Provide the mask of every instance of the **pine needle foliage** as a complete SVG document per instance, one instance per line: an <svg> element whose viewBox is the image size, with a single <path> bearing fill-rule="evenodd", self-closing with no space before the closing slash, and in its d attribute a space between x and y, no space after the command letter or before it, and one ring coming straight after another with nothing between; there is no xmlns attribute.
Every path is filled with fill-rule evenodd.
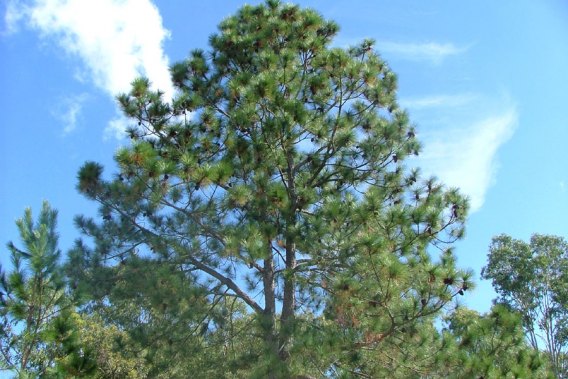
<svg viewBox="0 0 568 379"><path fill-rule="evenodd" d="M256 6L247 5L221 23L218 32L210 37L210 50L193 50L188 58L171 66L172 79L178 93L170 103L144 77L133 81L131 91L117 98L125 114L134 121L128 132L132 143L115 154L119 170L112 178L104 179L101 165L88 161L79 172L78 191L100 203L100 220L78 217L77 225L96 242L93 250L79 248L74 257L96 282L105 276L113 284L93 289L101 300L127 282L116 282L124 270L132 270L144 260L169 269L155 269L156 279L166 275L178 278L172 288L187 287L178 303L198 304L196 314L186 316L195 321L202 310L208 308L203 320L213 320L208 328L190 333L187 338L220 334L229 323L218 319L224 305L235 299L246 308L239 322L250 321L246 335L262 349L247 357L248 376L261 378L319 377L336 371L338 377L365 376L393 366L393 362L379 361L370 366L367 357L389 346L396 349L401 337L420 345L428 333L407 334L432 320L455 298L472 287L471 274L456 267L451 245L463 235L468 202L457 192L404 166L405 159L421 151L414 127L396 101L397 77L375 51L371 39L346 49L330 47L339 27L312 10L271 0ZM419 367L422 363L405 355L407 364Z"/></svg>
<svg viewBox="0 0 568 379"><path fill-rule="evenodd" d="M24 216L16 221L23 246L22 250L10 241L7 246L10 252L12 270L8 273L0 272L0 314L1 318L0 333L0 370L8 370L20 378L55 377L64 370L73 370L76 376L82 376L92 372L94 365L88 356L80 354L75 344L75 337L72 324L68 322L67 316L71 310L72 303L66 293L66 284L59 260L61 254L57 246L58 236L56 231L57 211L53 210L48 203L44 201L38 220L34 221L31 209L26 209ZM59 364L62 360L68 361L65 367Z"/></svg>

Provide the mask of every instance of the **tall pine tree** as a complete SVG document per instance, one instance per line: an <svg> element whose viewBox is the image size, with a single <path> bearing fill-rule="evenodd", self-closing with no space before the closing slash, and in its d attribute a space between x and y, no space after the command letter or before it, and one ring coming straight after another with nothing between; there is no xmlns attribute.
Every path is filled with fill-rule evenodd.
<svg viewBox="0 0 568 379"><path fill-rule="evenodd" d="M119 97L120 105L136 126L128 130L132 143L115 154L119 170L112 179L102 178L103 166L89 161L80 169L78 188L84 195L100 203L101 223L81 216L76 223L97 242L95 248L73 258L99 282L117 283L121 268L147 260L181 274L186 287L200 289L182 296L201 296L202 301L191 300L199 309L210 307L201 329L187 329L194 336L220 333L228 325L226 307L234 298L244 305L251 318L247 331L250 338L259 338L261 353L248 356L249 376L279 378L335 372L340 375L378 371L376 364L394 365L386 358L370 367L368 355L380 354L384 345L396 349L400 339L437 315L454 298L471 287L470 274L456 268L450 244L462 236L468 202L454 190L447 190L433 179L422 179L417 170L404 167L405 158L419 153L420 147L408 117L396 102L396 76L374 50L370 39L348 49L330 47L339 27L311 10L270 0L259 6L246 6L220 24L218 33L210 37L210 51L194 50L188 59L172 65L171 72L178 96L169 104L159 91L151 91L148 79L135 79L130 92ZM401 353L399 358L416 367L422 364ZM97 288L100 300L106 296L103 286ZM168 301L188 301L172 295ZM411 337L419 342L420 332Z"/></svg>

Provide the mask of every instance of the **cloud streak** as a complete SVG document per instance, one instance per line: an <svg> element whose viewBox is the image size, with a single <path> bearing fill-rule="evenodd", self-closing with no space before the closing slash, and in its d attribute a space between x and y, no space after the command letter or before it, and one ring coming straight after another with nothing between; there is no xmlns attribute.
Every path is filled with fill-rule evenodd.
<svg viewBox="0 0 568 379"><path fill-rule="evenodd" d="M388 41L382 41L377 43L378 50L385 53L390 54L402 59L417 61L428 61L434 64L439 64L448 57L461 54L467 51L470 47L459 47L451 43L440 43L436 42L420 43L404 43Z"/></svg>
<svg viewBox="0 0 568 379"><path fill-rule="evenodd" d="M88 95L84 93L80 95L72 97L68 97L63 100L58 110L53 116L63 122L64 126L63 135L67 135L75 130L80 117L83 105L88 98Z"/></svg>
<svg viewBox="0 0 568 379"><path fill-rule="evenodd" d="M9 35L18 32L19 28L19 24L23 16L23 12L21 11L21 7L18 0L12 0L5 3L6 9L4 19L5 29L0 32L4 35Z"/></svg>
<svg viewBox="0 0 568 379"><path fill-rule="evenodd" d="M27 26L37 30L45 40L54 40L67 54L80 59L83 65L80 77L87 78L99 88L113 98L119 93L128 91L132 80L141 75L148 77L152 82L154 88L165 92L166 99L171 99L174 92L169 73L169 61L162 47L163 43L170 35L169 31L163 27L160 12L150 0L101 0L93 1L71 0L35 0L24 4L14 0L9 3L6 21L9 31L17 30L16 21L24 20ZM125 123L111 122L109 128L123 127ZM115 132L122 132L116 128Z"/></svg>
<svg viewBox="0 0 568 379"><path fill-rule="evenodd" d="M400 105L405 108L409 108L413 110L417 110L428 109L438 107L458 107L470 104L479 97L470 93L463 93L465 94L443 95L435 95L423 97L409 98L404 98L399 101Z"/></svg>
<svg viewBox="0 0 568 379"><path fill-rule="evenodd" d="M500 112L487 116L479 121L468 126L454 129L448 129L424 134L421 138L424 144L424 149L418 160L420 165L427 174L436 176L449 187L459 187L463 193L470 197L471 212L479 210L483 205L487 191L495 182L498 165L496 159L497 150L511 138L517 125L518 115L516 108L510 107Z"/></svg>

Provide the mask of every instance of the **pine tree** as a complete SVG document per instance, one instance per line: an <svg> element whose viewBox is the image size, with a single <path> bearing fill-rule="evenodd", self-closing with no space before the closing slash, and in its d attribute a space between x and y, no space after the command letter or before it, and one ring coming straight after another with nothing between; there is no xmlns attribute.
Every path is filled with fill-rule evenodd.
<svg viewBox="0 0 568 379"><path fill-rule="evenodd" d="M262 349L246 376L280 378L315 376L334 371L342 375L379 371L368 365L368 356L380 353L383 346L395 346L401 338L421 343L420 333L408 334L422 323L429 324L452 299L472 287L469 273L456 268L451 244L462 235L468 204L456 190L447 190L434 179L422 179L418 170L405 168L404 160L421 149L407 115L396 103L396 76L374 50L371 39L347 49L329 47L339 27L312 10L271 0L259 6L246 6L220 24L218 33L210 37L211 50L194 50L189 58L172 66L171 73L178 95L168 104L160 91L151 91L148 79L135 79L130 92L118 98L123 110L137 125L128 131L133 143L115 154L119 170L112 179L104 179L102 165L87 161L78 174L78 190L100 204L101 223L83 216L76 220L81 230L95 239L95 250L76 254L74 259L90 270L100 287L91 286L101 299L114 289L122 268L146 259L181 274L188 288L197 288L213 319L216 311L236 297L250 314L248 337L259 336ZM220 333L225 326L218 323L200 333ZM421 365L402 353L399 359L415 366ZM397 364L379 360L384 368Z"/></svg>
<svg viewBox="0 0 568 379"><path fill-rule="evenodd" d="M1 369L9 370L16 373L18 378L44 377L48 375L54 375L63 367L59 365L60 360L67 360L67 369L72 369L78 375L91 372L94 367L87 356L81 355L77 349L73 325L68 317L72 309L72 303L66 294L64 276L59 262L60 252L57 246L58 238L56 230L57 213L45 201L36 223L33 219L31 209L26 210L23 218L16 221L24 249L19 248L11 242L7 244L11 254L12 271L7 274L2 272L0 278L1 324L0 335Z"/></svg>

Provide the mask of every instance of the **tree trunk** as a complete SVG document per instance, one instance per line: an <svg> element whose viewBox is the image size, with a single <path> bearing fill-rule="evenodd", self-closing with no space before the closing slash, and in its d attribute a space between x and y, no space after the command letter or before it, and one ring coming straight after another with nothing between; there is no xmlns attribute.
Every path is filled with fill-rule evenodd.
<svg viewBox="0 0 568 379"><path fill-rule="evenodd" d="M281 318L280 345L280 355L282 360L286 360L288 357L288 345L290 341L290 338L293 333L295 310L295 283L296 253L296 247L293 238L288 237L286 243L286 268L284 276L284 285L283 304Z"/></svg>
<svg viewBox="0 0 568 379"><path fill-rule="evenodd" d="M265 304L264 310L262 316L261 325L263 330L264 336L265 347L269 353L270 359L270 366L268 376L271 379L277 379L276 373L277 369L272 362L276 363L279 359L279 345L276 330L275 316L276 310L274 272L274 265L270 243L267 244L268 252L268 256L264 259L263 272L262 270Z"/></svg>

